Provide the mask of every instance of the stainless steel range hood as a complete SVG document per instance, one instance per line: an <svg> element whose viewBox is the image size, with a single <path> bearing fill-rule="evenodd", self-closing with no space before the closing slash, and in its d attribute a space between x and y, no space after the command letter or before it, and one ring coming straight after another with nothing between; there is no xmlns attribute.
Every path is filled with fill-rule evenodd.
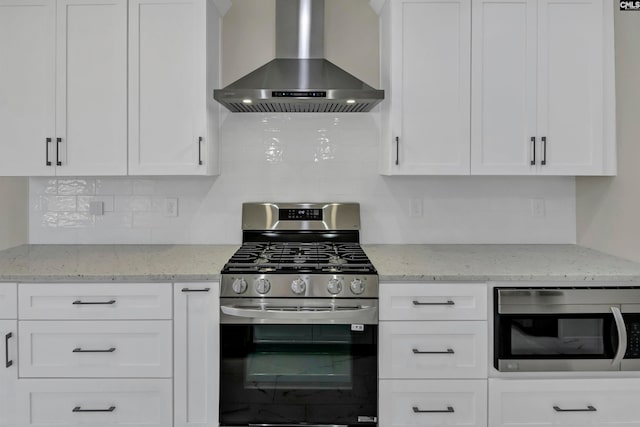
<svg viewBox="0 0 640 427"><path fill-rule="evenodd" d="M214 98L233 112L368 112L384 98L384 91L375 89L324 58L324 0L276 0L276 58L221 90L214 90Z"/></svg>

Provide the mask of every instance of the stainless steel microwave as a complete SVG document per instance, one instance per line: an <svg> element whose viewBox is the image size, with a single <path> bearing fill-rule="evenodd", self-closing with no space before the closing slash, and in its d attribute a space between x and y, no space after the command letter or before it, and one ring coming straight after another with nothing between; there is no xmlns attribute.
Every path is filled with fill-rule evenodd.
<svg viewBox="0 0 640 427"><path fill-rule="evenodd" d="M494 367L500 371L511 372L546 371L640 371L640 287L603 287L503 288L494 288Z"/></svg>

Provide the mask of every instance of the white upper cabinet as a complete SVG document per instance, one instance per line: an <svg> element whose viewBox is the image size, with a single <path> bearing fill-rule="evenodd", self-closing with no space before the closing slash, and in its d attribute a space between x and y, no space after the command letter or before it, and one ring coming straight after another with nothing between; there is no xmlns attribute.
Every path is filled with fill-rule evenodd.
<svg viewBox="0 0 640 427"><path fill-rule="evenodd" d="M381 55L383 87L387 90L386 99L383 103L382 173L390 175L459 175L469 174L470 102L471 0L396 0L386 2L381 13L382 50Z"/></svg>
<svg viewBox="0 0 640 427"><path fill-rule="evenodd" d="M50 142L55 136L55 2L50 0L0 0L0 110L0 175L53 175L52 167L47 165L47 150L51 150L52 146Z"/></svg>
<svg viewBox="0 0 640 427"><path fill-rule="evenodd" d="M0 145L6 154L0 160L0 175L126 175L126 92L127 88L126 37L126 0L66 0L48 1L2 0L0 4L0 53L4 59L0 71Z"/></svg>
<svg viewBox="0 0 640 427"><path fill-rule="evenodd" d="M613 11L611 2L603 0L479 0L473 5L472 122L472 174L610 175L616 172L613 34Z"/></svg>
<svg viewBox="0 0 640 427"><path fill-rule="evenodd" d="M217 123L218 107L213 100L213 88L219 84L217 60L219 48L220 28L219 18L215 6L205 0L129 0L129 173L133 175L204 175L217 173Z"/></svg>

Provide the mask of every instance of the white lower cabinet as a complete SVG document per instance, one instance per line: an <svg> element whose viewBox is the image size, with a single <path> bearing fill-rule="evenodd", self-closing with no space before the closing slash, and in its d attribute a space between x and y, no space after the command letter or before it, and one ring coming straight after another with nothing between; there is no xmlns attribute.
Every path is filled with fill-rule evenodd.
<svg viewBox="0 0 640 427"><path fill-rule="evenodd" d="M529 427L560 426L595 426L599 427L612 426L623 427L640 426L640 410L638 404L640 400L640 378L624 379L600 378L602 379L561 379L539 380L529 379L525 380L495 379L489 380L489 426L494 427L506 427L525 426Z"/></svg>
<svg viewBox="0 0 640 427"><path fill-rule="evenodd" d="M17 353L17 324L16 320L0 320L0 336L2 339L2 344L0 347L2 351L2 361L0 365L0 427L15 427L16 420L15 401L15 389L18 376L16 359Z"/></svg>
<svg viewBox="0 0 640 427"><path fill-rule="evenodd" d="M380 341L380 374L381 378L407 379L418 378L487 378L487 350L488 342L486 321L443 321L415 322L397 321L395 322L381 322L379 329Z"/></svg>
<svg viewBox="0 0 640 427"><path fill-rule="evenodd" d="M219 347L219 283L174 283L174 389L175 427L218 427Z"/></svg>
<svg viewBox="0 0 640 427"><path fill-rule="evenodd" d="M54 322L50 321L21 321L19 326L20 344L20 377L36 377L40 378L57 377L79 378L86 377L96 378L113 377L140 377L169 378L172 374L172 327L170 319L165 321L83 321Z"/></svg>
<svg viewBox="0 0 640 427"><path fill-rule="evenodd" d="M416 380L412 381L396 380L380 380L380 427L419 426L423 427L432 426L487 426L487 380Z"/></svg>
<svg viewBox="0 0 640 427"><path fill-rule="evenodd" d="M100 380L58 380L20 380L16 393L18 418L16 427L27 427L36 426L40 427L59 426L90 427L125 426L172 427L172 396L170 379Z"/></svg>

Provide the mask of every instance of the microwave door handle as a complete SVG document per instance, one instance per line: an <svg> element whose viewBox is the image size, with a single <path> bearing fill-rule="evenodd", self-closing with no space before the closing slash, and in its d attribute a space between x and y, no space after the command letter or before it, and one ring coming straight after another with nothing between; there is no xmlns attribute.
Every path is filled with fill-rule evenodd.
<svg viewBox="0 0 640 427"><path fill-rule="evenodd" d="M611 306L610 308L614 318L617 330L618 338L618 348L615 356L612 361L612 365L621 364L622 359L623 359L627 349L627 336L626 327L623 316L620 310L620 308Z"/></svg>

